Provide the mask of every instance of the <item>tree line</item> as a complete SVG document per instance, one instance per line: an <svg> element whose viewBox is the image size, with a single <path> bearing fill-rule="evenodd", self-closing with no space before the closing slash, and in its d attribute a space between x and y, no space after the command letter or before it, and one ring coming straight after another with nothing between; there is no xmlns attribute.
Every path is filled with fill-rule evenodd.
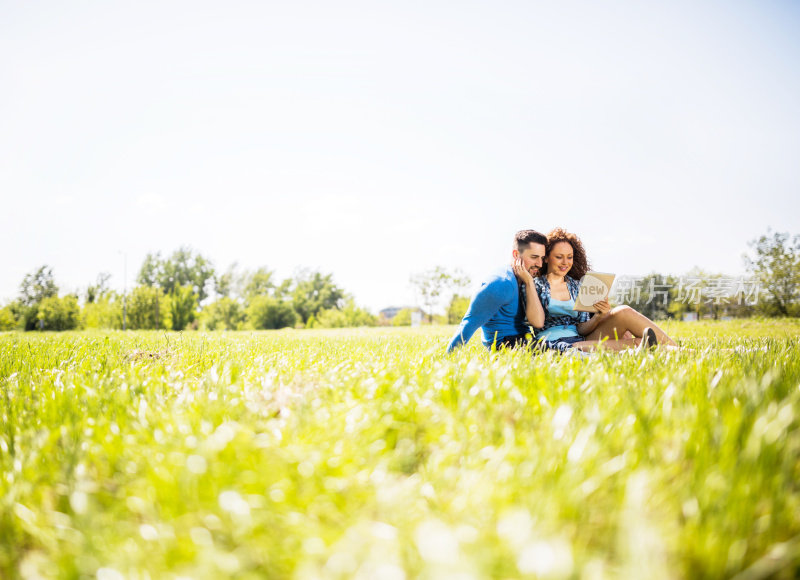
<svg viewBox="0 0 800 580"><path fill-rule="evenodd" d="M209 259L185 246L165 258L159 252L147 254L138 272L134 289L124 295L109 288L110 275L104 272L80 294L60 295L50 266L42 266L24 277L18 298L0 309L0 330L67 330L80 328L185 330L202 328L212 330L274 329L287 327L320 328L411 324L416 310L430 323L453 324L459 323L471 300L462 293L471 281L461 271L438 267L412 275L409 281L424 308L405 308L388 321L356 305L354 298L335 283L332 275L306 269L289 278L277 281L274 272L265 267L244 271L235 264L218 273ZM800 235L770 231L749 243L751 250L744 258L748 276L732 277L696 269L680 276L653 273L642 277L618 277L612 299L615 303L631 305L653 319L697 317L800 316Z"/></svg>
<svg viewBox="0 0 800 580"><path fill-rule="evenodd" d="M683 275L662 275L654 273L636 278L628 277L616 281L614 300L621 304L629 304L652 319L710 318L714 319L755 316L780 317L800 317L800 235L769 231L749 242L750 251L743 256L747 276L732 276L704 271L696 268Z"/></svg>
<svg viewBox="0 0 800 580"><path fill-rule="evenodd" d="M235 263L223 272L217 272L209 259L187 247L182 247L164 258L159 252L147 254L136 276L136 286L124 295L109 288L110 275L104 272L80 294L74 293L59 296L59 289L55 282L52 267L42 266L24 277L18 298L0 309L0 330L68 330L81 328L182 330L204 328L210 330L274 329L288 327L337 327L378 325L378 317L356 305L352 296L334 282L332 275L306 269L287 279L277 280L273 271L263 267L253 270L242 270Z"/></svg>

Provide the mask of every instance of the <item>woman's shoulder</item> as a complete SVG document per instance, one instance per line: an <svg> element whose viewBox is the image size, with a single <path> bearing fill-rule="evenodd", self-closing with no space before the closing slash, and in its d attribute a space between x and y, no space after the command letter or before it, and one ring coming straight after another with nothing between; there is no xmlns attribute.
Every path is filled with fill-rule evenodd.
<svg viewBox="0 0 800 580"><path fill-rule="evenodd" d="M580 283L579 281L567 275L565 278L568 290L571 298L575 300L579 291Z"/></svg>
<svg viewBox="0 0 800 580"><path fill-rule="evenodd" d="M540 276L534 279L534 285L537 295L538 295L543 306L546 308L549 301L550 291L550 287L545 276Z"/></svg>

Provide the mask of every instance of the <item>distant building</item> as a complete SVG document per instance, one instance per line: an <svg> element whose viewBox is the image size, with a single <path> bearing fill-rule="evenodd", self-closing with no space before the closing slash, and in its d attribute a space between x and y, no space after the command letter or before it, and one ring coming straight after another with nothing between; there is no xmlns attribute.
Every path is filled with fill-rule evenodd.
<svg viewBox="0 0 800 580"><path fill-rule="evenodd" d="M413 313L420 313L420 316L424 314L421 308L413 306L400 306L398 307L394 306L392 307L388 307L379 311L379 319L389 322L402 310L409 310Z"/></svg>
<svg viewBox="0 0 800 580"><path fill-rule="evenodd" d="M402 306L398 307L394 306L392 307L388 307L379 311L379 316L384 318L387 320L391 320L402 310L412 308L408 306Z"/></svg>

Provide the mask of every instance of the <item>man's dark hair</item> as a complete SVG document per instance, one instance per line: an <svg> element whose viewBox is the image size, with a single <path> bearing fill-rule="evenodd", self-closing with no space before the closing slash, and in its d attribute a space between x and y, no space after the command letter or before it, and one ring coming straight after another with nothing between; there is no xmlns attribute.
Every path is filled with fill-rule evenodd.
<svg viewBox="0 0 800 580"><path fill-rule="evenodd" d="M530 243L537 243L547 246L547 237L538 231L532 230L521 230L516 233L514 240L514 249L521 252L528 249Z"/></svg>

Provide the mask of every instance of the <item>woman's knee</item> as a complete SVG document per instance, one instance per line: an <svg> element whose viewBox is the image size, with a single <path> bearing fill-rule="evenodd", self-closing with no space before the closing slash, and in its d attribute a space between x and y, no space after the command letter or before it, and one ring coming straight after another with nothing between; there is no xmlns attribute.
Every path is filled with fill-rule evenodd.
<svg viewBox="0 0 800 580"><path fill-rule="evenodd" d="M627 305L620 305L615 307L610 311L612 315L620 317L628 315L636 311L633 308Z"/></svg>

